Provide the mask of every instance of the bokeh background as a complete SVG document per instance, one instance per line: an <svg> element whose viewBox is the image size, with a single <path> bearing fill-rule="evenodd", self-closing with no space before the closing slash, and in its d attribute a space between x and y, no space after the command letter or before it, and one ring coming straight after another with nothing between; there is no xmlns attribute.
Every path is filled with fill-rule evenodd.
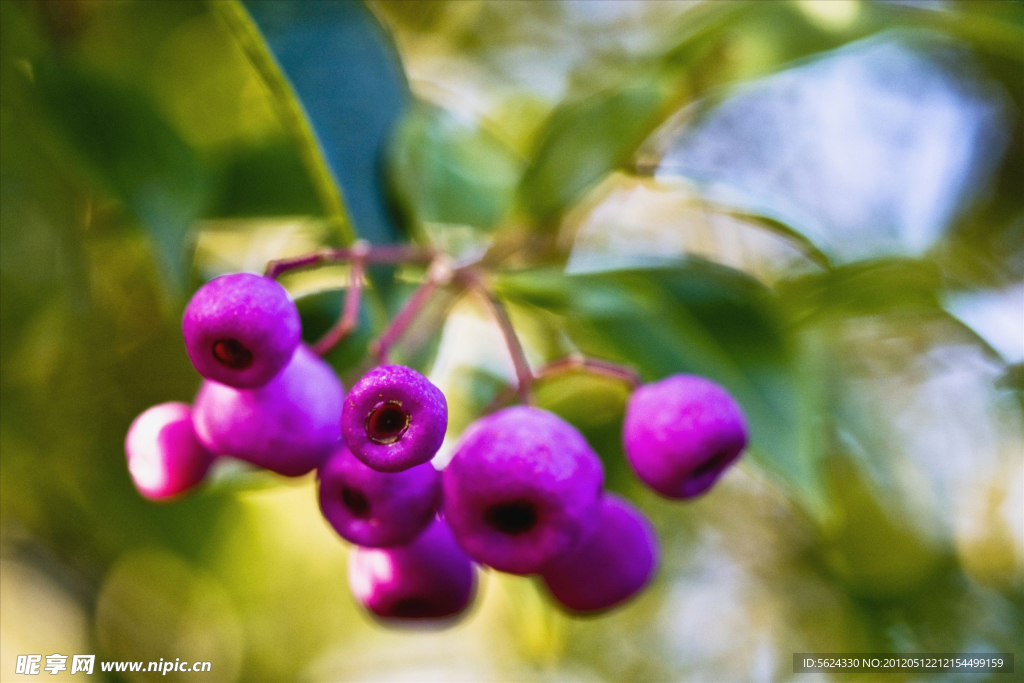
<svg viewBox="0 0 1024 683"><path fill-rule="evenodd" d="M200 2L189 0L3 0L0 49L0 681L13 680L17 654L96 653L100 659L212 661L212 673L177 677L222 681L668 681L826 680L842 677L792 673L792 652L1013 652L1024 657L1024 4L998 1L590 2ZM493 277L536 364L576 349L634 364L649 380L680 370L713 376L739 396L754 425L751 453L707 497L680 505L646 492L622 463L619 435L625 392L613 383L574 375L541 385L537 400L579 425L605 460L609 487L630 497L653 518L663 545L663 568L652 587L627 607L594 619L560 613L531 579L482 572L478 601L469 616L448 630L388 630L359 612L345 585L346 548L317 513L314 479L286 480L222 462L204 489L173 504L149 504L131 488L122 443L130 420L152 403L191 399L200 382L184 351L178 321L189 292L216 273L261 269L267 260L356 237L432 242L465 259L489 250L505 255ZM444 388L453 414L445 449L513 375L495 326L474 302L444 291L419 321L400 353ZM400 268L374 272L360 331L329 357L348 386L366 366L366 344L423 273ZM335 266L284 280L300 302L306 338L314 339L337 314L347 271ZM939 679L921 674L887 674L893 680Z"/></svg>

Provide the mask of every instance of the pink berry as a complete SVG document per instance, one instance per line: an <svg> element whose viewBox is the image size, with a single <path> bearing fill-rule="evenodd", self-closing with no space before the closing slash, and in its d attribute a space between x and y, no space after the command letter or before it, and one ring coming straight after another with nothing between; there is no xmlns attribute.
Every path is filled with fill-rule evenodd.
<svg viewBox="0 0 1024 683"><path fill-rule="evenodd" d="M342 435L352 454L373 469L384 472L397 472L429 461L437 452L443 441L447 427L447 404L443 393L419 372L401 365L390 365L375 368L362 377L352 388L345 400L341 420Z"/></svg>
<svg viewBox="0 0 1024 683"><path fill-rule="evenodd" d="M533 573L576 543L597 524L603 481L602 463L584 438L573 426L551 413L534 407L518 406L505 409L479 420L466 431L442 476L444 495L444 513L460 545L477 561L502 571L520 574Z"/></svg>
<svg viewBox="0 0 1024 683"><path fill-rule="evenodd" d="M412 541L433 519L440 501L440 473L428 462L397 473L384 473L372 469L353 456L345 446L339 446L331 456L319 469L319 504L324 517L343 539L362 546L383 547L399 545Z"/></svg>
<svg viewBox="0 0 1024 683"><path fill-rule="evenodd" d="M641 479L660 494L674 498L690 498L705 492L714 484L727 468L739 458L748 441L747 427L741 407L724 388L705 378L689 375L674 375L663 380L640 387L631 396L624 421L623 438L626 457Z"/></svg>
<svg viewBox="0 0 1024 683"><path fill-rule="evenodd" d="M475 571L471 561L455 542L448 527L442 519L437 518L421 535L407 545L388 548L354 548L349 557L349 585L356 600L373 614L385 619L412 620L445 619L459 614L469 605L475 590Z"/></svg>
<svg viewBox="0 0 1024 683"><path fill-rule="evenodd" d="M602 504L599 523L594 531L577 545L545 566L541 574L552 595L568 609L578 612L591 612L607 609L626 601L644 588L656 572L658 561L657 540L652 526L643 514L618 497L606 495Z"/></svg>
<svg viewBox="0 0 1024 683"><path fill-rule="evenodd" d="M237 273L218 277L201 287L193 296L184 313L183 330L187 352L197 371L206 378L235 388L253 388L265 385L286 366L300 341L301 324L297 310L284 288L272 279L248 273Z"/></svg>
<svg viewBox="0 0 1024 683"><path fill-rule="evenodd" d="M125 447L129 471L136 487L143 496L155 500L165 500L176 496L192 488L204 478L213 460L213 456L201 445L194 431L191 407L184 403L170 402L154 406L141 413L132 423L126 436Z"/></svg>
<svg viewBox="0 0 1024 683"><path fill-rule="evenodd" d="M299 476L317 468L339 443L340 431L337 418L341 410L344 389L330 367L305 346L300 346L287 366L265 386L253 389L239 389L207 380L202 384L194 404L194 416L197 435L206 447L217 454L235 457L287 476Z"/></svg>

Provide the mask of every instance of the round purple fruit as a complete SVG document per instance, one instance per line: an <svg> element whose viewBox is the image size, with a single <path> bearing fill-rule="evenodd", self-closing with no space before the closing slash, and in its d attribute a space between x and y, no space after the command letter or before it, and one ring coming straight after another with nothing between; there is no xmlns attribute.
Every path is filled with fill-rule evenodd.
<svg viewBox="0 0 1024 683"><path fill-rule="evenodd" d="M217 454L231 456L287 476L299 476L317 468L339 443L340 435L337 419L343 401L343 387L329 366L305 346L299 346L287 367L265 386L253 389L239 389L207 380L202 384L194 404L194 417L197 435L206 447Z"/></svg>
<svg viewBox="0 0 1024 683"><path fill-rule="evenodd" d="M411 620L445 619L461 613L469 604L475 591L475 570L471 561L455 542L448 527L442 519L437 518L425 531L409 544L390 548L354 548L349 557L348 571L350 588L357 601L372 613L384 619Z"/></svg>
<svg viewBox="0 0 1024 683"><path fill-rule="evenodd" d="M143 496L153 500L163 500L172 498L192 488L204 478L213 460L213 455L198 441L193 425L191 407L184 403L170 402L154 406L141 413L132 423L126 436L125 447L129 471L136 487Z"/></svg>
<svg viewBox="0 0 1024 683"><path fill-rule="evenodd" d="M355 544L372 547L385 547L405 544L414 539L433 519L440 501L440 473L428 462L397 473L383 473L369 467L353 456L345 446L339 446L319 470L319 503L323 515L341 537Z"/></svg>
<svg viewBox="0 0 1024 683"><path fill-rule="evenodd" d="M442 474L445 515L459 543L471 557L498 570L520 574L532 573L568 549L593 528L598 520L603 479L602 463L584 438L573 426L551 413L534 407L519 406L505 409L477 421L463 436L450 463Z"/></svg>
<svg viewBox="0 0 1024 683"><path fill-rule="evenodd" d="M353 454L371 468L383 472L398 472L429 461L441 446L447 427L447 404L443 393L420 373L402 365L390 365L375 368L362 377L352 388L345 400L341 416L341 430L346 443Z"/></svg>
<svg viewBox="0 0 1024 683"><path fill-rule="evenodd" d="M626 457L641 479L662 495L673 498L690 498L706 492L732 463L739 458L748 441L748 431L742 408L724 388L702 377L680 374L638 388L630 398L624 422L623 439Z"/></svg>
<svg viewBox="0 0 1024 683"><path fill-rule="evenodd" d="M187 352L197 371L206 378L235 388L253 388L265 385L287 365L300 341L301 324L297 310L284 288L272 279L248 273L237 273L218 277L201 287L193 296L184 313L183 330Z"/></svg>
<svg viewBox="0 0 1024 683"><path fill-rule="evenodd" d="M657 539L652 526L645 516L622 499L606 494L601 507L599 523L593 532L574 547L545 566L540 574L556 600L570 610L583 613L605 610L624 602L642 590L655 574L658 563Z"/></svg>

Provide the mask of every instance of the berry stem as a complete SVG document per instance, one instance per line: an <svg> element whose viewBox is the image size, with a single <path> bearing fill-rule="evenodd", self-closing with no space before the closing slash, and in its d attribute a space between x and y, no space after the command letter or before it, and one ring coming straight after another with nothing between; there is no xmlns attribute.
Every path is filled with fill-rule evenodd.
<svg viewBox="0 0 1024 683"><path fill-rule="evenodd" d="M365 256L355 255L352 260L349 286L346 292L343 310L341 315L333 326L312 347L314 352L321 356L325 355L339 343L347 337L356 326L358 322L363 282Z"/></svg>
<svg viewBox="0 0 1024 683"><path fill-rule="evenodd" d="M497 322L501 330L514 365L517 379L517 392L520 399L523 403L530 404L530 390L534 377L520 340L514 328L506 306L487 284L475 268L465 268L458 271L457 276L466 286L473 289L486 299L494 314Z"/></svg>
<svg viewBox="0 0 1024 683"><path fill-rule="evenodd" d="M579 370L587 371L592 374L605 377L623 382L632 390L638 387L642 382L640 375L634 370L628 367L608 361L590 357L574 352L562 358L552 361L538 369L532 376L532 385L569 372ZM483 414L489 414L508 404L514 395L513 391L504 391L499 393L485 409Z"/></svg>
<svg viewBox="0 0 1024 683"><path fill-rule="evenodd" d="M577 353L573 353L565 357L551 362L539 369L535 375L535 380L542 380L574 370L585 370L593 374L621 381L632 389L637 388L642 382L641 378L637 372L631 368L612 362L590 357Z"/></svg>
<svg viewBox="0 0 1024 683"><path fill-rule="evenodd" d="M351 247L335 248L324 248L305 254L294 257L270 261L265 270L265 277L276 278L285 272L319 265L327 263L353 261L358 259L367 264L429 263L439 254L433 249L404 244L390 245L369 245L361 240Z"/></svg>
<svg viewBox="0 0 1024 683"><path fill-rule="evenodd" d="M371 352L378 364L383 364L387 363L392 346L400 339L406 330L433 295L437 288L451 281L454 272L448 258L444 256L437 256L432 262L426 278L422 284L416 289L381 335L371 346Z"/></svg>

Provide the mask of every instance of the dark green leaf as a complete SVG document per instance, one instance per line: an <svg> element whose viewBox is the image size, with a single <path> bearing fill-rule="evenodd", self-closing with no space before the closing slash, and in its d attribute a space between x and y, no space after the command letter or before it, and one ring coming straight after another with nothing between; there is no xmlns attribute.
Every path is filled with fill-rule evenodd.
<svg viewBox="0 0 1024 683"><path fill-rule="evenodd" d="M324 158L328 170L324 172L321 158L310 162L318 168L322 195L327 195L328 210L335 213L347 212L360 236L373 242L393 242L402 234L389 208L382 160L393 128L408 105L410 97L402 68L391 41L368 8L361 2L295 2L266 0L243 3L266 44L259 44L259 36L253 36L246 17L231 14L233 8L226 5L222 14L228 19L251 57L267 78L269 70L277 69L287 82L269 83L291 122L291 128L311 129L314 149L307 149L307 155ZM344 210L334 188L323 186L338 182L344 195ZM268 65L266 50L275 64Z"/></svg>
<svg viewBox="0 0 1024 683"><path fill-rule="evenodd" d="M311 183L303 161L295 147L286 139L277 139L259 146L233 147L219 170L217 181L218 194L205 213L209 217L250 217L318 214L321 209L315 187Z"/></svg>
<svg viewBox="0 0 1024 683"><path fill-rule="evenodd" d="M205 172L191 147L184 142L163 119L145 96L129 87L118 85L58 62L42 61L35 65L35 82L40 102L62 143L98 184L128 208L149 236L168 283L177 291L182 291L186 272L185 239L190 225L202 210L206 196Z"/></svg>

